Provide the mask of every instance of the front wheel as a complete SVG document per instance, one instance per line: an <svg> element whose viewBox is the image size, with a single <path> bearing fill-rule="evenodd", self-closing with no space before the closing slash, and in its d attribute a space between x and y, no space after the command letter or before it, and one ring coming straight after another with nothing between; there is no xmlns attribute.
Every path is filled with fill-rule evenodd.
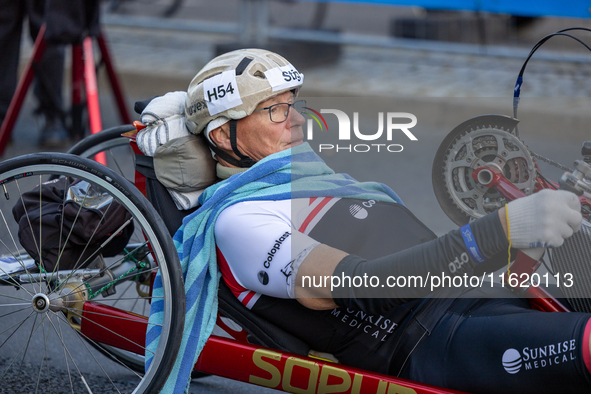
<svg viewBox="0 0 591 394"><path fill-rule="evenodd" d="M29 392L117 392L150 393L159 391L170 373L179 350L184 320L184 286L177 254L165 226L148 201L126 180L107 168L89 160L72 155L51 153L27 155L6 161L0 164L0 290L0 374L5 382L18 381L18 388L5 387L8 391L23 390ZM131 360L143 360L146 331L154 328L161 330L159 345L153 353L153 361L145 374L135 372L122 362L122 354L128 354ZM161 304L163 324L149 325L147 319L152 303ZM151 288L157 272L162 281L163 295L161 299L152 298ZM44 191L64 184L63 196L57 191L51 199ZM103 231L108 226L116 230ZM41 189L36 185L45 184Z"/></svg>

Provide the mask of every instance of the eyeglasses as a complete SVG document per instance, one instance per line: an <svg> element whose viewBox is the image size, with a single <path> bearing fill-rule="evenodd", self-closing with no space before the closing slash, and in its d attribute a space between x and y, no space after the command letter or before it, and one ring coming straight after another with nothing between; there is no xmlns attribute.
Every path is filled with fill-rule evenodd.
<svg viewBox="0 0 591 394"><path fill-rule="evenodd" d="M290 111L290 107L294 107L297 112L301 112L304 108L306 104L306 100L299 100L291 104L287 103L280 103L272 105L271 106L254 110L253 112L268 110L271 122L276 123L281 123L287 120Z"/></svg>

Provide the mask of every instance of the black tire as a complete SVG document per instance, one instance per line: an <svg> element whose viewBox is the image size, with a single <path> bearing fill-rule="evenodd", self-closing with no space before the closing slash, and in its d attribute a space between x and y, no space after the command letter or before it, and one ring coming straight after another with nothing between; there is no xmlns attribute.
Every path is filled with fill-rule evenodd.
<svg viewBox="0 0 591 394"><path fill-rule="evenodd" d="M67 153L78 155L88 158L92 158L97 152L109 152L108 157L109 161L108 165L115 171L121 174L120 166L116 165L117 159L112 152L113 149L119 149L117 156L127 155L133 158L133 153L129 145L129 138L120 136L123 133L136 130L134 125L123 125L106 129L85 138L72 147ZM143 372L144 364L143 359L129 353L98 344L92 343L95 348L106 355L115 359L136 372ZM192 371L191 378L196 379L209 376L209 374L197 371ZM121 148L128 148L128 152L121 152ZM183 1L179 1L179 6L182 2Z"/></svg>
<svg viewBox="0 0 591 394"><path fill-rule="evenodd" d="M70 148L66 153L77 155L89 159L93 159L96 154L102 152L106 153L107 165L118 174L124 176L128 181L132 181L130 177L124 174L122 168L129 168L133 160L134 155L131 147L129 138L121 136L124 133L137 130L132 124L112 127L86 137ZM140 373L144 373L144 357L102 344L93 342L89 342L93 347L108 357L124 365L134 371ZM123 160L124 164L120 165L117 160Z"/></svg>
<svg viewBox="0 0 591 394"><path fill-rule="evenodd" d="M37 391L41 380L49 392L71 385L67 392L83 392L88 385L95 392L103 392L110 386L120 392L148 393L159 392L173 367L180 346L184 320L185 306L182 273L175 248L162 221L151 205L137 189L122 177L105 167L90 160L69 154L41 153L19 157L0 163L0 177L5 197L0 204L0 211L3 217L4 228L0 228L0 263L12 259L29 268L19 268L8 275L6 265L0 265L0 303L3 307L0 316L0 377L13 373L20 390L29 391L20 387L28 377L38 381L35 386ZM67 275L55 280L53 274L38 273L39 262L35 265L16 235L18 227L10 212L13 205L22 203L21 195L50 178L51 174L85 180L104 196L111 196L131 214L135 226L133 238L137 233L145 241L139 246L129 246L124 255L132 257L126 260L118 259L122 252L94 269L99 272L75 279L82 269L66 271ZM83 328L93 324L99 326L98 318L81 311L92 295L96 296L91 304L109 306L108 286L121 291L126 284L137 282L137 286L146 284L158 269L161 275L164 291L163 321L161 338L152 363L145 375L132 375L133 382L111 378L113 366L118 376L122 367L100 362L100 356L91 350L81 338L92 341ZM135 297L120 309L133 314L139 301L151 301L151 294ZM45 293L52 309L39 310L33 301L39 298ZM144 263L141 268L126 271L123 276L107 276L118 267L140 267L139 263ZM46 226L30 226L35 231L45 231ZM34 365L32 373L21 373L29 365ZM52 356L47 354L48 349L60 349ZM100 339L95 338L93 345L101 346ZM65 371L57 367L65 362ZM77 297L75 303L66 297ZM21 303L14 302L15 293ZM50 337L59 339L50 344ZM42 357L34 351L43 351ZM67 295L63 289L71 289ZM71 350L72 342L77 349ZM42 322L44 330L39 332ZM69 286L71 281L76 287Z"/></svg>
<svg viewBox="0 0 591 394"><path fill-rule="evenodd" d="M134 125L123 125L106 129L85 138L72 147L67 153L78 155L88 158L92 158L97 152L110 152L107 157L111 159L108 165L115 171L120 173L119 166L112 164L116 163L117 159L111 151L114 149L120 149L124 147L129 147L129 139L120 135L123 133L136 130ZM108 347L100 344L92 343L95 348L109 357L116 359L118 362L137 372L143 372L144 364L143 359L129 353ZM209 374L197 371L192 371L191 378L196 379L209 376ZM127 153L119 151L116 156L120 156ZM133 156L133 152L129 149L128 155Z"/></svg>
<svg viewBox="0 0 591 394"><path fill-rule="evenodd" d="M81 140L69 149L66 153L87 157L95 154L97 152L92 152L93 150L100 149L100 151L104 151L107 147L129 145L129 139L121 136L123 133L136 130L133 125L121 125L105 129L97 133L89 135L89 136ZM106 144L106 142L110 142L116 140L116 143Z"/></svg>
<svg viewBox="0 0 591 394"><path fill-rule="evenodd" d="M121 136L123 133L136 130L133 125L123 125L109 128L84 138L68 150L67 153L72 154L91 159L93 159L97 153L104 152L106 160L106 165L114 171L132 183L134 178L135 159L135 155L131 147L129 138Z"/></svg>

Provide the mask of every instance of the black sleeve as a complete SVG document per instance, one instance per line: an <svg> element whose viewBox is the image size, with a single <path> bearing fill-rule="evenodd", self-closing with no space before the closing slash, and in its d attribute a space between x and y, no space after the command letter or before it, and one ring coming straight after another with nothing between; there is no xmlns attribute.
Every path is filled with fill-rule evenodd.
<svg viewBox="0 0 591 394"><path fill-rule="evenodd" d="M404 303L411 299L426 297L432 290L431 285L432 277L445 275L451 277L465 274L471 272L477 264L468 251L459 228L439 238L390 255L369 261L354 255L346 256L335 268L332 278L340 278L340 287L333 286L338 282L333 279L331 293L336 304L342 307L374 311ZM470 226L480 253L485 260L507 252L508 242L496 211L472 222ZM388 277L406 277L407 286L387 286ZM347 277L367 278L363 285L359 286L347 281ZM379 286L372 286L370 279L373 275L379 279Z"/></svg>

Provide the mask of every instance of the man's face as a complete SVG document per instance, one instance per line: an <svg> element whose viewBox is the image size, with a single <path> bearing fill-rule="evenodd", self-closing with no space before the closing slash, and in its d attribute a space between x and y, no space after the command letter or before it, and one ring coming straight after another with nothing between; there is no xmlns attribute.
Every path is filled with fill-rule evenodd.
<svg viewBox="0 0 591 394"><path fill-rule="evenodd" d="M289 115L285 121L281 123L274 123L270 120L269 111L265 110L255 112L237 122L237 143L239 151L256 161L260 160L267 156L301 144L303 141L303 131L302 126L305 122L305 118L291 107ZM294 103L294 98L292 92L286 92L261 103L257 106L257 109L268 107L275 104L282 103Z"/></svg>

